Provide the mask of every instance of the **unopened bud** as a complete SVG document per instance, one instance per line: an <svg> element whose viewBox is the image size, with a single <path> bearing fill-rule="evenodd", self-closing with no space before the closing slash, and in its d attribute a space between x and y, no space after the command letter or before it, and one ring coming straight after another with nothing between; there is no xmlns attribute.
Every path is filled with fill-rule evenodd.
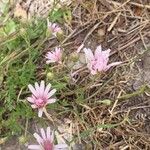
<svg viewBox="0 0 150 150"><path fill-rule="evenodd" d="M56 33L56 35L59 41L63 41L64 39L64 33L61 29L60 31Z"/></svg>
<svg viewBox="0 0 150 150"><path fill-rule="evenodd" d="M108 105L108 106L111 105L111 100L107 99L101 101L97 101L103 104Z"/></svg>
<svg viewBox="0 0 150 150"><path fill-rule="evenodd" d="M70 57L73 62L77 62L79 59L79 54L76 52L73 53L72 52Z"/></svg>
<svg viewBox="0 0 150 150"><path fill-rule="evenodd" d="M52 72L48 72L47 74L47 78L50 80L54 79L54 74Z"/></svg>
<svg viewBox="0 0 150 150"><path fill-rule="evenodd" d="M46 36L47 38L51 37L52 33L48 28L46 31Z"/></svg>
<svg viewBox="0 0 150 150"><path fill-rule="evenodd" d="M20 136L19 139L19 143L21 144L25 144L27 142L27 138L24 136Z"/></svg>

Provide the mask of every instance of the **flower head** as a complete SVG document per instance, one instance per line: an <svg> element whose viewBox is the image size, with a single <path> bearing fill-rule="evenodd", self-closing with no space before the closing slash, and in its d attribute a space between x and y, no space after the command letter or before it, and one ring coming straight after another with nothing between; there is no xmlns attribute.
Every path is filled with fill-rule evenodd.
<svg viewBox="0 0 150 150"><path fill-rule="evenodd" d="M34 88L30 83L28 86L29 90L32 92L32 96L27 98L27 100L31 103L31 107L35 109L36 107L38 110L38 116L41 117L42 117L43 112L43 108L48 104L50 104L56 102L56 99L55 98L51 98L54 94L56 91L56 89L50 90L51 86L50 82L47 86L45 86L45 82L43 81L41 81L40 86L36 81L35 86Z"/></svg>
<svg viewBox="0 0 150 150"><path fill-rule="evenodd" d="M53 133L51 133L50 127L47 127L46 134L43 128L41 128L41 136L36 133L33 134L39 144L40 145L30 145L29 144L28 149L35 150L62 150L67 148L68 146L65 144L60 144L54 145L54 137Z"/></svg>
<svg viewBox="0 0 150 150"><path fill-rule="evenodd" d="M108 64L110 53L110 49L103 51L102 50L101 45L97 47L94 54L93 54L91 49L84 48L83 50L85 53L86 60L87 64L87 66L91 72L92 75L97 74L97 72L107 71L110 67L118 65L122 63L123 62L116 62L109 64Z"/></svg>
<svg viewBox="0 0 150 150"><path fill-rule="evenodd" d="M62 50L61 49L56 47L55 49L56 50L52 52L48 52L46 55L47 60L48 59L46 62L47 64L57 62L60 64L63 62L61 61L62 55Z"/></svg>
<svg viewBox="0 0 150 150"><path fill-rule="evenodd" d="M60 27L55 23L48 22L50 21L47 19L47 27L51 34L56 37L57 35L57 33L62 33L62 31Z"/></svg>

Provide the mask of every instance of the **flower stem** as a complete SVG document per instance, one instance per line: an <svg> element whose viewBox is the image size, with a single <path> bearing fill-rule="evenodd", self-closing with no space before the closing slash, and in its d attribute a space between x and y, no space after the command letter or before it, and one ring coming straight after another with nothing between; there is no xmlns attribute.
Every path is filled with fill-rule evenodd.
<svg viewBox="0 0 150 150"><path fill-rule="evenodd" d="M53 119L49 113L47 111L45 107L44 106L43 111L44 113L48 119L50 121L54 124L53 125L55 124Z"/></svg>

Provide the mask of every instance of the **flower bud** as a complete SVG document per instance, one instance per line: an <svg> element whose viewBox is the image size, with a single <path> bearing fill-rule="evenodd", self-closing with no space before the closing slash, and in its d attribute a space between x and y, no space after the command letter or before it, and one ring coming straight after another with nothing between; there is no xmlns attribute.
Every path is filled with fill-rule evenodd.
<svg viewBox="0 0 150 150"><path fill-rule="evenodd" d="M59 41L63 41L64 39L64 32L61 30L56 33L57 38Z"/></svg>
<svg viewBox="0 0 150 150"><path fill-rule="evenodd" d="M52 72L48 72L47 74L47 78L50 80L54 79L54 74Z"/></svg>
<svg viewBox="0 0 150 150"><path fill-rule="evenodd" d="M75 52L73 54L72 52L70 58L73 62L77 62L79 59L79 54Z"/></svg>
<svg viewBox="0 0 150 150"><path fill-rule="evenodd" d="M108 106L111 105L111 100L107 99L101 101L97 101L103 104L108 105Z"/></svg>
<svg viewBox="0 0 150 150"><path fill-rule="evenodd" d="M24 136L20 136L19 139L19 143L21 144L25 144L27 142L27 138Z"/></svg>
<svg viewBox="0 0 150 150"><path fill-rule="evenodd" d="M48 38L52 36L52 32L48 29L46 31L46 37Z"/></svg>

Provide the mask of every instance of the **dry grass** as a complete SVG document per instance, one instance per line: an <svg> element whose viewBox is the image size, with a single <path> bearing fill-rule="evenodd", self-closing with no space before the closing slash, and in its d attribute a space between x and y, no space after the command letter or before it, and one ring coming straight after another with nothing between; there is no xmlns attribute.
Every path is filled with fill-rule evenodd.
<svg viewBox="0 0 150 150"><path fill-rule="evenodd" d="M71 7L72 8L73 18L72 23L63 25L65 26L67 36L61 44L65 48L67 53L75 52L78 46L85 43L85 47L95 48L97 44L102 44L103 48L111 48L111 60L115 61L120 60L124 62L121 67L111 70L104 74L99 75L93 78L88 74L86 68L80 68L77 70L72 70L78 72L78 77L76 77L76 82L72 86L72 82L68 83L69 91L63 92L59 99L64 99L72 102L68 113L63 113L72 120L75 125L73 131L76 135L75 139L80 143L81 142L86 143L86 149L118 149L123 150L132 149L143 149L147 150L150 149L150 145L149 132L150 134L149 126L147 126L150 122L148 118L140 117L142 118L136 118L138 111L142 108L149 107L148 103L143 103L144 99L149 100L144 95L145 87L143 91L143 87L134 93L131 82L134 78L133 71L134 63L138 56L138 50L136 46L137 43L146 50L148 49L147 42L149 41L150 29L150 9L148 1L133 1L127 0L125 1L99 0L87 1L82 0L73 3ZM111 101L110 105L105 104L106 99ZM100 102L104 99L104 103Z"/></svg>

